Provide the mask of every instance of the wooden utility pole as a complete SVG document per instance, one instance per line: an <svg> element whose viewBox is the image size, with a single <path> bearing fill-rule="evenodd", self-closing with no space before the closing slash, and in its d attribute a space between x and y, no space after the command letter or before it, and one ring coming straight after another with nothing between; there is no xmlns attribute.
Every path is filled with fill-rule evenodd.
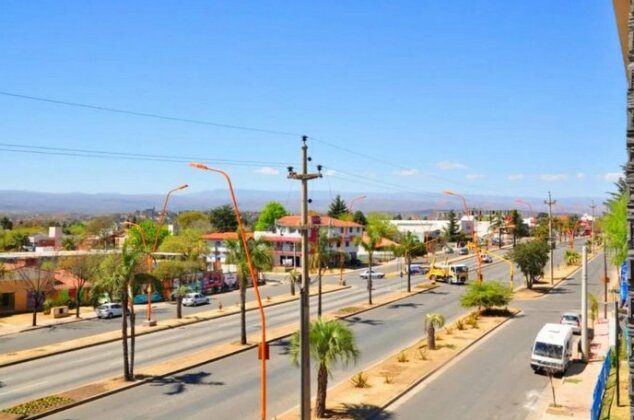
<svg viewBox="0 0 634 420"><path fill-rule="evenodd" d="M299 174L294 171L292 166L288 168L288 179L300 180L302 184L301 199L301 224L299 228L302 234L302 281L300 291L300 386L301 399L300 410L302 420L310 420L310 403L311 399L309 330L310 324L309 297L310 280L309 275L309 251L308 234L311 226L308 222L308 181L314 179L322 177L321 170L321 165L317 165L318 173L309 174L307 171L308 162L310 159L307 154L307 136L302 136L302 172Z"/></svg>

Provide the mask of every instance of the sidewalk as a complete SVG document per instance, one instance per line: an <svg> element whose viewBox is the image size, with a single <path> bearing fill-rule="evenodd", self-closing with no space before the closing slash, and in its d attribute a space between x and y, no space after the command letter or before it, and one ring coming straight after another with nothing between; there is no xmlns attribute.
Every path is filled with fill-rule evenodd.
<svg viewBox="0 0 634 420"><path fill-rule="evenodd" d="M589 419L593 393L597 379L603 363L604 357L609 348L608 337L608 320L600 319L594 325L594 336L590 344L590 352L589 363L585 366L580 362L576 362L571 365L562 379L556 379L555 392L558 408L550 407L552 403L552 391L550 385L546 387L540 398L540 410L536 411L534 416L529 416L529 419L559 419L573 417L577 419Z"/></svg>
<svg viewBox="0 0 634 420"><path fill-rule="evenodd" d="M32 327L32 312L26 313L16 314L0 317L0 336L26 331L43 328L47 328L55 325L76 322L96 318L96 313L94 308L86 306L80 308L80 318L76 318L75 314L75 310L70 311L70 315L62 318L53 318L52 314L46 315L41 312L37 312L37 326Z"/></svg>

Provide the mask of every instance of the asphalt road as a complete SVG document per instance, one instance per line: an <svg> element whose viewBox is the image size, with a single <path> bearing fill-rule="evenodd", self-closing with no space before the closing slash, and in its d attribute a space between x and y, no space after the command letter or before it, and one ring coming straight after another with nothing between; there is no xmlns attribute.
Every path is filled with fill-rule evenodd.
<svg viewBox="0 0 634 420"><path fill-rule="evenodd" d="M518 302L513 305L522 308L522 313L499 331L483 341L431 381L427 381L395 404L380 418L411 419L464 419L467 413L470 420L488 419L526 419L537 407L537 401L545 387L549 386L547 376L535 374L529 365L531 350L536 334L545 322L559 322L560 313L567 310L580 310L581 270L573 278L565 282L553 292L542 299ZM601 300L603 287L598 283L603 275L602 258L596 258L588 264L589 292L594 293ZM582 364L576 363L569 368L568 374L583 368Z"/></svg>
<svg viewBox="0 0 634 420"><path fill-rule="evenodd" d="M217 418L257 418L259 414L259 367L255 351L249 351L193 369L56 414L52 418L85 418L109 416L131 418L208 418L211 412ZM464 292L462 287L442 284L439 288L429 293L414 296L395 303L369 311L346 321L354 331L361 354L354 368L335 367L330 381L331 385L348 378L351 372L363 370L423 336L422 321L425 312L440 312L450 321L465 312L458 304L458 297ZM268 366L269 418L296 406L298 400L299 371L290 364L286 339L272 343L270 360ZM508 268L503 264L493 264L485 267L485 278L508 281ZM451 393L454 398L457 394Z"/></svg>

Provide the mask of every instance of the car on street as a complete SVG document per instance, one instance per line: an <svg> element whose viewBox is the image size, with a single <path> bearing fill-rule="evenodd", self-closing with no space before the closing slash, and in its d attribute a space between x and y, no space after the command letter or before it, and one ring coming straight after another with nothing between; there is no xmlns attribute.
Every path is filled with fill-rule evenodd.
<svg viewBox="0 0 634 420"><path fill-rule="evenodd" d="M561 315L560 324L569 325L571 326L574 334L580 334L581 330L581 323L582 319L580 314L575 312L566 312Z"/></svg>
<svg viewBox="0 0 634 420"><path fill-rule="evenodd" d="M183 306L195 306L203 304L208 304L210 299L206 296L199 293L189 293L184 297L182 302Z"/></svg>
<svg viewBox="0 0 634 420"><path fill-rule="evenodd" d="M490 255L486 254L482 256L482 262L485 263L492 263L493 261L492 257Z"/></svg>
<svg viewBox="0 0 634 420"><path fill-rule="evenodd" d="M133 301L134 304L147 304L148 302L148 298L147 293L144 293L134 296ZM158 291L154 291L152 294L151 299L152 297L152 302L160 302L164 301L162 296Z"/></svg>
<svg viewBox="0 0 634 420"><path fill-rule="evenodd" d="M385 274L382 272L380 272L372 270L366 270L359 275L363 279L374 278L378 278L380 279L385 277Z"/></svg>
<svg viewBox="0 0 634 420"><path fill-rule="evenodd" d="M464 247L465 248L460 248L459 251L459 255L468 255L469 253L469 252L468 248Z"/></svg>
<svg viewBox="0 0 634 420"><path fill-rule="evenodd" d="M411 264L410 267L410 274L425 274L429 271L429 267L424 266L416 264Z"/></svg>
<svg viewBox="0 0 634 420"><path fill-rule="evenodd" d="M98 318L108 318L108 319L119 316L123 316L123 309L121 303L106 303L97 307L96 312Z"/></svg>

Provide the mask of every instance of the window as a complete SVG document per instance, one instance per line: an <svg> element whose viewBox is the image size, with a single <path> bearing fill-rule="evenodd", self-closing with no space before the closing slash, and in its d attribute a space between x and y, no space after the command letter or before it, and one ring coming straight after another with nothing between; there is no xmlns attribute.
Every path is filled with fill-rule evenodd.
<svg viewBox="0 0 634 420"><path fill-rule="evenodd" d="M350 246L350 242L348 241L345 242L345 247L349 247Z"/></svg>
<svg viewBox="0 0 634 420"><path fill-rule="evenodd" d="M559 345L552 344L540 342L535 343L534 351L533 351L535 355L545 357L557 359L562 359L563 351L563 347Z"/></svg>
<svg viewBox="0 0 634 420"><path fill-rule="evenodd" d="M0 295L0 312L5 311L12 311L16 308L14 308L15 294L13 293L3 293L1 294Z"/></svg>

